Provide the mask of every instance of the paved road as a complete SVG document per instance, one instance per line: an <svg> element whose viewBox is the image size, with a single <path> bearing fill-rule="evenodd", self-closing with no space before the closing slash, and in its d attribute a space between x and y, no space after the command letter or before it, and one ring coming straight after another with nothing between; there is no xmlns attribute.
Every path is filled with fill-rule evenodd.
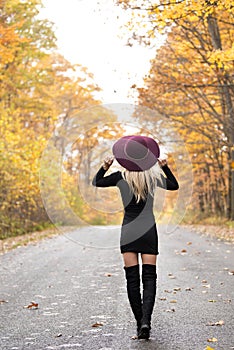
<svg viewBox="0 0 234 350"><path fill-rule="evenodd" d="M234 313L234 277L231 273L234 268L233 245L214 240L179 227L172 233L167 233L164 227L159 226L160 244L160 253L158 261L158 294L152 322L152 338L148 341L131 339L135 332L135 323L127 300L121 254L118 249L119 227L95 227L83 228L65 235L42 241L34 245L19 248L0 257L0 349L31 349L35 350L76 349L117 350L127 349L164 350L202 350L209 346L216 350L225 350L234 349L233 317ZM33 301L38 304L38 309L26 308ZM208 340L216 337L217 342L208 342ZM213 325L220 321L224 321L224 325ZM91 327L96 323L104 324L98 327Z"/></svg>

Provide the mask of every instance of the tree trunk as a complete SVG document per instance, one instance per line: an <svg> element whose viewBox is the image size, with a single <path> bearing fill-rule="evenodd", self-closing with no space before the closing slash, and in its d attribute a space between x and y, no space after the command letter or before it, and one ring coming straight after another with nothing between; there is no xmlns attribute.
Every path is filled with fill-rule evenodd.
<svg viewBox="0 0 234 350"><path fill-rule="evenodd" d="M228 207L227 214L228 218L234 220L234 170L232 166L234 163L234 153L233 149L234 141L234 115L233 104L231 96L231 88L229 83L230 78L225 71L221 68L223 75L222 85L220 91L224 100L225 106L225 112L227 120L226 119L227 128L229 132L227 137L231 146L230 154L229 171L230 177L228 183ZM215 50L222 50L222 45L220 33L218 23L216 18L210 15L207 17L208 29L210 35L212 44Z"/></svg>

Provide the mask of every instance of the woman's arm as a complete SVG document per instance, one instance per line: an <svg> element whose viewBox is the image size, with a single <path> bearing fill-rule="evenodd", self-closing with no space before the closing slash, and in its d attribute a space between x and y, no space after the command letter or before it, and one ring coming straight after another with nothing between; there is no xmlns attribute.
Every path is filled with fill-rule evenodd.
<svg viewBox="0 0 234 350"><path fill-rule="evenodd" d="M179 185L175 177L168 166L166 160L161 160L163 161L158 160L161 167L166 176L166 178L163 176L161 176L161 181L157 181L157 185L162 188L173 191L173 190L177 190L179 189Z"/></svg>
<svg viewBox="0 0 234 350"><path fill-rule="evenodd" d="M104 176L106 172L112 164L113 162L113 158L109 157L106 157L102 166L94 177L92 181L92 185L98 187L105 187L116 186L119 180L121 180L122 177L120 172L118 171L111 174L107 176Z"/></svg>

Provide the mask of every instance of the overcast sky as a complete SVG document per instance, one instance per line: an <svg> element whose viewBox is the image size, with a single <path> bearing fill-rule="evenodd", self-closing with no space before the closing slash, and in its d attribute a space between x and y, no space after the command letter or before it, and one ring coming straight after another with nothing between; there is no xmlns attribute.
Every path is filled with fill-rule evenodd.
<svg viewBox="0 0 234 350"><path fill-rule="evenodd" d="M45 7L41 15L55 23L55 32L58 39L58 44L59 50L63 55L67 59L72 63L78 63L87 67L90 72L94 74L94 80L99 86L103 90L98 97L105 103L132 103L136 102L136 94L134 98L128 97L132 84L142 85L144 75L147 74L150 68L150 59L155 56L156 48L150 49L136 44L131 47L126 45L128 37L127 30L121 30L121 25L123 25L129 20L129 13L114 5L114 0L42 0Z"/></svg>

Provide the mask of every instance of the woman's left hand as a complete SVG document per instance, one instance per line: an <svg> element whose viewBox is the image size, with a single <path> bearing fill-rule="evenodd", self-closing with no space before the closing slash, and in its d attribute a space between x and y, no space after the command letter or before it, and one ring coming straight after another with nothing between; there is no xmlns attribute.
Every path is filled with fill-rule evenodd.
<svg viewBox="0 0 234 350"><path fill-rule="evenodd" d="M109 156L105 158L104 161L103 166L104 170L108 170L112 164L114 160L114 157Z"/></svg>

